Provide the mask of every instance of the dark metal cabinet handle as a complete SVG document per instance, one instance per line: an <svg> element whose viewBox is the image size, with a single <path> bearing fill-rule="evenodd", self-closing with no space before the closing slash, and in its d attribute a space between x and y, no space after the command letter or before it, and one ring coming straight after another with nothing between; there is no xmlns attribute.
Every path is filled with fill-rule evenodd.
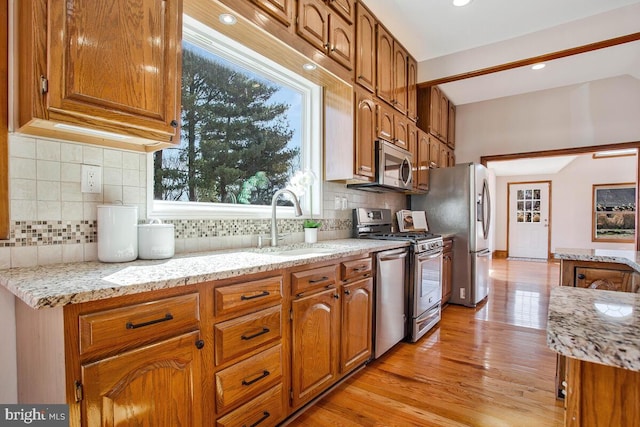
<svg viewBox="0 0 640 427"><path fill-rule="evenodd" d="M175 120L173 120L170 122L170 126L174 128L177 128L178 126L178 122Z"/></svg>
<svg viewBox="0 0 640 427"><path fill-rule="evenodd" d="M197 340L195 343L195 345L197 349L201 349L205 346L205 342L202 340Z"/></svg>
<svg viewBox="0 0 640 427"><path fill-rule="evenodd" d="M368 266L364 265L365 266L360 266L353 269L354 272L359 272L368 270Z"/></svg>
<svg viewBox="0 0 640 427"><path fill-rule="evenodd" d="M255 427L257 426L264 421L270 416L270 413L268 411L264 411L263 413L263 417L258 420L254 423L248 426L245 424L243 424L243 427Z"/></svg>
<svg viewBox="0 0 640 427"><path fill-rule="evenodd" d="M265 327L263 327L261 331L256 333L252 335L242 335L241 338L243 340L250 340L257 337L267 333L270 332L270 329Z"/></svg>
<svg viewBox="0 0 640 427"><path fill-rule="evenodd" d="M351 291L350 293L350 290L344 290L344 292L346 295L350 295Z"/></svg>
<svg viewBox="0 0 640 427"><path fill-rule="evenodd" d="M328 278L330 277L324 276L318 279L310 280L309 279L309 283L312 284L319 283L330 279Z"/></svg>
<svg viewBox="0 0 640 427"><path fill-rule="evenodd" d="M240 299L243 300L249 300L257 298L260 298L265 296L269 296L271 294L267 291L263 291L259 294L248 296L242 295Z"/></svg>
<svg viewBox="0 0 640 427"><path fill-rule="evenodd" d="M337 294L333 294L333 298L335 299L339 299L339 294L335 293Z"/></svg>
<svg viewBox="0 0 640 427"><path fill-rule="evenodd" d="M135 324L131 322L127 322L126 325L126 329L136 329L142 327L148 326L159 323L171 320L173 319L173 316L169 313L168 313L162 318L153 320L141 323Z"/></svg>
<svg viewBox="0 0 640 427"><path fill-rule="evenodd" d="M583 274L578 274L577 277L578 279L582 280L586 278L587 277Z"/></svg>
<svg viewBox="0 0 640 427"><path fill-rule="evenodd" d="M243 379L242 381L242 385L244 386L248 386L262 379L267 377L271 373L267 370L263 370L262 374L255 378L251 380L247 381Z"/></svg>

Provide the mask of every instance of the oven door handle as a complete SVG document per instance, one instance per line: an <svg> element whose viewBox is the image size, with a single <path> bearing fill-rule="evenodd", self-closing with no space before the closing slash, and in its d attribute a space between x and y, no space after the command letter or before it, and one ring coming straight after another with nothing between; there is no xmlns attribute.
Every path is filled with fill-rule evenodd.
<svg viewBox="0 0 640 427"><path fill-rule="evenodd" d="M407 254L407 252L405 252L400 254L394 255L384 256L379 258L379 261L386 261L399 259L406 258Z"/></svg>
<svg viewBox="0 0 640 427"><path fill-rule="evenodd" d="M418 258L417 256L418 261L425 261L436 258L442 255L443 254L443 250L441 249L437 251L438 252L427 254L429 255L422 255L418 254Z"/></svg>

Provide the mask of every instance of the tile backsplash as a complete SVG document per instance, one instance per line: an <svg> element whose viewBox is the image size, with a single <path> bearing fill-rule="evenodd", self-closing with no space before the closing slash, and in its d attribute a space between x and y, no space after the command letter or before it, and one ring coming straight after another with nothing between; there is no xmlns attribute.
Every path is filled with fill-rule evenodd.
<svg viewBox="0 0 640 427"><path fill-rule="evenodd" d="M97 205L121 202L128 205L137 205L141 222L146 220L147 194L147 154L99 147L86 144L37 138L9 133L10 235L8 240L0 240L0 268L42 265L64 262L93 261L97 259ZM164 221L175 225L176 253L181 253L256 246L258 235L267 235L270 229L270 219L177 219ZM322 225L319 236L320 240L351 237L352 209L360 206L387 207L395 211L405 207L405 196L398 194L377 194L348 189L342 183L324 182ZM81 193L81 168L83 163L102 167L102 193ZM302 219L278 219L278 227L281 233L289 233L284 243L303 242ZM347 203L340 209L334 210L336 198Z"/></svg>

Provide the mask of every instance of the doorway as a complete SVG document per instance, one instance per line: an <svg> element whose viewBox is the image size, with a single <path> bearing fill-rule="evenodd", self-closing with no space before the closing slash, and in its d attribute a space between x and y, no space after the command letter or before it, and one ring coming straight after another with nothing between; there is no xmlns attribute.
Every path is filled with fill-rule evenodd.
<svg viewBox="0 0 640 427"><path fill-rule="evenodd" d="M551 181L537 181L531 182L508 183L507 242L508 258L528 258L545 260L549 258L550 248L550 203Z"/></svg>

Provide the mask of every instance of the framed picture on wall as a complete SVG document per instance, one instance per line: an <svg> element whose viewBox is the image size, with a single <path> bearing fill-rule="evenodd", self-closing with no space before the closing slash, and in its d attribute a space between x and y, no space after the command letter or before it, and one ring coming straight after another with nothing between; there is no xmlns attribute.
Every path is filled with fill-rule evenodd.
<svg viewBox="0 0 640 427"><path fill-rule="evenodd" d="M593 193L592 232L592 241L607 242L634 242L636 219L636 187L634 183L622 183L618 184L593 184Z"/></svg>

